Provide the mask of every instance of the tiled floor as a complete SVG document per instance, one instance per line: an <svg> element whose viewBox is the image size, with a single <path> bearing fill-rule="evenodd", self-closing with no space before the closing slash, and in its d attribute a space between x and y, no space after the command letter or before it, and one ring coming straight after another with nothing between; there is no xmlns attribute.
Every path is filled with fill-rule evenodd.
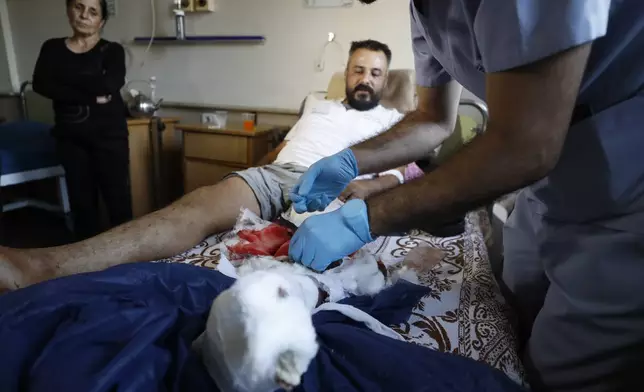
<svg viewBox="0 0 644 392"><path fill-rule="evenodd" d="M64 219L58 215L44 211L30 208L27 208L9 212L0 216L0 245L19 248L47 247L52 246L61 245L72 241L72 236L66 227Z"/></svg>

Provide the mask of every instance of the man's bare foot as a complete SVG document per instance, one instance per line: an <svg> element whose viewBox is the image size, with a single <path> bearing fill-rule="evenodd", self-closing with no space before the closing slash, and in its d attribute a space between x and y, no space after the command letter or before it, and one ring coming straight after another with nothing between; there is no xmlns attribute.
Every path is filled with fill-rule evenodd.
<svg viewBox="0 0 644 392"><path fill-rule="evenodd" d="M0 247L0 293L17 289L23 287L25 279L22 272L10 261L10 250L5 247Z"/></svg>
<svg viewBox="0 0 644 392"><path fill-rule="evenodd" d="M0 246L0 293L20 289L55 277L52 269L47 267L44 262L33 257L31 250L26 250L14 249Z"/></svg>

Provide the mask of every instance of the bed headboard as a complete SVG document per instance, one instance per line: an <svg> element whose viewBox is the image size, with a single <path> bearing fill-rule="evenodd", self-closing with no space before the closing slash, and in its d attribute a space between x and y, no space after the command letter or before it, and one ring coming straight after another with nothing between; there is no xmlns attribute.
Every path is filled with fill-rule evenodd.
<svg viewBox="0 0 644 392"><path fill-rule="evenodd" d="M403 113L413 110L416 106L416 98L415 75L413 70L409 69L396 69L389 71L388 81L381 101L382 105L389 108L394 108ZM345 79L344 72L337 72L332 77L328 86L326 99L343 99L345 96Z"/></svg>

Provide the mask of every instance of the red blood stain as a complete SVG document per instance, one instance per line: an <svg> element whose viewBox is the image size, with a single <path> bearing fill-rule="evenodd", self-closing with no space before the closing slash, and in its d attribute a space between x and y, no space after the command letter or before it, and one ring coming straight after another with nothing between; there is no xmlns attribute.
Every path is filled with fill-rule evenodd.
<svg viewBox="0 0 644 392"><path fill-rule="evenodd" d="M237 244L228 247L229 252L232 259L238 259L250 256L271 256L275 257L284 256L288 256L288 247L292 234L290 230L282 226L276 224L272 224L261 230L242 230L238 232L240 240Z"/></svg>

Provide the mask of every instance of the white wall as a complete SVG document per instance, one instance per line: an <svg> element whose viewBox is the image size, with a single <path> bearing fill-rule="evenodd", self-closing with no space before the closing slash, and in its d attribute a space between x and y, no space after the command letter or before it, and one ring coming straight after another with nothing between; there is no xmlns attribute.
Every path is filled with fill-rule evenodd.
<svg viewBox="0 0 644 392"><path fill-rule="evenodd" d="M158 79L158 95L170 101L292 109L299 107L302 98L310 91L325 89L331 74L342 68L351 41L368 38L380 40L390 45L393 52L392 68L414 68L410 42L408 6L406 0L381 0L370 6L363 6L356 1L351 9L310 9L303 6L303 0L218 0L218 11L212 14L188 15L187 22L188 35L245 34L265 35L267 40L263 46L238 46L204 45L189 47L165 46L153 47L144 69L139 68L145 47L129 44L134 36L149 36L151 25L150 0L118 0L117 17L110 21L105 30L105 38L128 44L131 55L129 77L133 79L155 75ZM46 38L69 34L64 8L64 0L8 0L20 80L30 79L40 46ZM158 35L174 35L174 23L170 12L171 0L156 0ZM345 50L341 54L334 48L328 51L325 71L321 73L315 71L314 65L329 31L333 31Z"/></svg>

